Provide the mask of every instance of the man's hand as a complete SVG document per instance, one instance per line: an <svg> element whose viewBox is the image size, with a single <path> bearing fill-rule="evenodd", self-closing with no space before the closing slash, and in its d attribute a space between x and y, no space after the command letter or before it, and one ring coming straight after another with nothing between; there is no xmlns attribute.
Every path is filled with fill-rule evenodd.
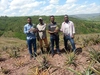
<svg viewBox="0 0 100 75"><path fill-rule="evenodd" d="M34 28L33 32L37 32L39 30L35 29Z"/></svg>
<svg viewBox="0 0 100 75"><path fill-rule="evenodd" d="M54 33L58 33L60 31L56 30L55 29Z"/></svg>
<svg viewBox="0 0 100 75"><path fill-rule="evenodd" d="M44 32L44 30L39 30L39 32Z"/></svg>
<svg viewBox="0 0 100 75"><path fill-rule="evenodd" d="M30 32L31 32L31 28L30 30L27 31Z"/></svg>
<svg viewBox="0 0 100 75"><path fill-rule="evenodd" d="M34 28L32 28L28 31L31 32L37 32L38 30Z"/></svg>
<svg viewBox="0 0 100 75"><path fill-rule="evenodd" d="M73 39L74 39L74 34L70 37Z"/></svg>
<svg viewBox="0 0 100 75"><path fill-rule="evenodd" d="M48 33L53 34L55 32L51 31L48 31Z"/></svg>

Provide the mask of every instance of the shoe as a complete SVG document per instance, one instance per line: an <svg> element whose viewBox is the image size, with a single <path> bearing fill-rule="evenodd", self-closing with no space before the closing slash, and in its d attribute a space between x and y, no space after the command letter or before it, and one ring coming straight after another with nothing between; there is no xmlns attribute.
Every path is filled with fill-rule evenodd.
<svg viewBox="0 0 100 75"><path fill-rule="evenodd" d="M52 53L52 57L54 57L54 53Z"/></svg>
<svg viewBox="0 0 100 75"><path fill-rule="evenodd" d="M44 54L44 51L42 46L41 51L41 53Z"/></svg>
<svg viewBox="0 0 100 75"><path fill-rule="evenodd" d="M33 57L33 55L30 55L30 61Z"/></svg>
<svg viewBox="0 0 100 75"><path fill-rule="evenodd" d="M34 53L33 58L36 59L37 55L37 53Z"/></svg>
<svg viewBox="0 0 100 75"><path fill-rule="evenodd" d="M42 49L41 52L43 55L45 53Z"/></svg>
<svg viewBox="0 0 100 75"><path fill-rule="evenodd" d="M56 53L59 55L61 55L61 53L59 52Z"/></svg>
<svg viewBox="0 0 100 75"><path fill-rule="evenodd" d="M73 51L75 54L76 50L76 49L74 49Z"/></svg>
<svg viewBox="0 0 100 75"><path fill-rule="evenodd" d="M36 58L37 56L35 53L33 57L35 61Z"/></svg>
<svg viewBox="0 0 100 75"><path fill-rule="evenodd" d="M46 49L48 53L50 50L50 48L48 47Z"/></svg>

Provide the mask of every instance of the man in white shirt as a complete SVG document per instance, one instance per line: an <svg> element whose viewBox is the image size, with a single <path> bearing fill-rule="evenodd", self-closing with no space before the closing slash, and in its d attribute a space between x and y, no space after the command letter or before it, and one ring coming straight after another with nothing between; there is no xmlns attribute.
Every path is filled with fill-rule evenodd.
<svg viewBox="0 0 100 75"><path fill-rule="evenodd" d="M64 36L64 42L65 48L67 51L68 45L67 44L68 40L69 40L72 46L72 50L75 51L76 49L74 41L74 37L75 31L74 23L71 21L69 21L68 15L65 15L64 18L64 22L63 22L60 30L63 32Z"/></svg>

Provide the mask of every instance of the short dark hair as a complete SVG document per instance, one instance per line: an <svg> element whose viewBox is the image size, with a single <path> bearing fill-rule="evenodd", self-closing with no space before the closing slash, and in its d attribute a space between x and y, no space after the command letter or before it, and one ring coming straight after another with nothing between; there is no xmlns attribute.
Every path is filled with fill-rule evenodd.
<svg viewBox="0 0 100 75"><path fill-rule="evenodd" d="M31 20L31 17L28 17L26 18Z"/></svg>
<svg viewBox="0 0 100 75"><path fill-rule="evenodd" d="M51 15L50 18L55 16L53 15Z"/></svg>
<svg viewBox="0 0 100 75"><path fill-rule="evenodd" d="M68 17L68 15L64 15L64 17Z"/></svg>

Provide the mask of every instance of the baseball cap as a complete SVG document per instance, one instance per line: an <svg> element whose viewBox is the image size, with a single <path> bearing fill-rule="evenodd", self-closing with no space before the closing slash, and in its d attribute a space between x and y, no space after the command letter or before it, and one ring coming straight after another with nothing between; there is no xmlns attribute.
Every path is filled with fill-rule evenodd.
<svg viewBox="0 0 100 75"><path fill-rule="evenodd" d="M42 17L39 17L39 21L40 19L43 20Z"/></svg>
<svg viewBox="0 0 100 75"><path fill-rule="evenodd" d="M65 15L63 16L68 18L68 15Z"/></svg>

